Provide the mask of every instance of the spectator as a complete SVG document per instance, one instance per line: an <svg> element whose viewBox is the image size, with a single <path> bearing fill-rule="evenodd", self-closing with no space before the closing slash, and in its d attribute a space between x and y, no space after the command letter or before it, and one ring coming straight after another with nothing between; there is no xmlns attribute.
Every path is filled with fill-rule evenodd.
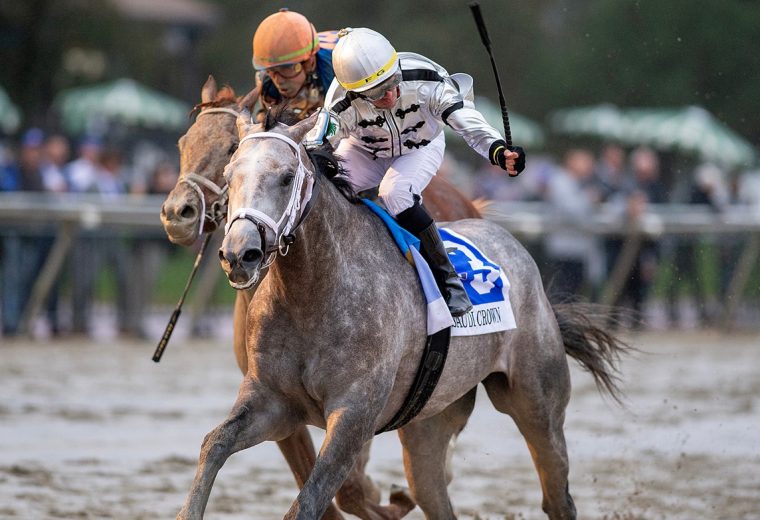
<svg viewBox="0 0 760 520"><path fill-rule="evenodd" d="M619 145L612 143L608 143L603 148L600 154L594 174L593 183L599 192L601 201L605 202L617 194L624 193L631 193L633 186L633 179L630 172L626 166L626 154L624 149Z"/></svg>
<svg viewBox="0 0 760 520"><path fill-rule="evenodd" d="M546 254L552 268L552 277L548 288L551 299L577 299L589 272L592 257L598 256L596 238L581 231L563 229L551 232L547 236L545 244ZM566 153L563 165L548 181L547 190L547 200L562 220L569 221L583 222L593 216L599 197L597 192L590 184L594 169L594 157L589 151L582 149L573 149Z"/></svg>
<svg viewBox="0 0 760 520"><path fill-rule="evenodd" d="M68 184L66 179L65 166L70 157L70 147L68 139L64 136L60 134L53 134L46 139L44 147L44 156L42 170L42 180L45 190L50 192L61 193L68 191Z"/></svg>
<svg viewBox="0 0 760 520"><path fill-rule="evenodd" d="M672 323L677 323L681 321L679 300L682 288L689 287L694 298L698 318L701 324L709 324L713 317L707 306L707 291L704 285L704 277L700 276L699 259L703 256L707 242L701 237L687 237L685 238L676 238L675 251L672 264L673 268L673 274L668 291L668 304L669 316ZM702 164L695 171L687 202L688 204L706 206L717 212L722 211L726 207L728 200L728 192L723 173L717 166L710 164Z"/></svg>
<svg viewBox="0 0 760 520"><path fill-rule="evenodd" d="M82 233L72 254L73 261L72 284L72 332L79 334L86 334L90 333L92 304L96 281L104 267L112 270L116 281L116 295L117 325L120 331L127 331L128 301L128 251L126 237L107 229L101 229ZM101 152L99 141L86 140L80 148L80 157L71 164L69 168L71 182L79 192L97 193L104 199L127 193L121 154L117 150L111 149Z"/></svg>
<svg viewBox="0 0 760 520"><path fill-rule="evenodd" d="M33 286L47 258L54 240L53 231L43 228L6 229L3 244L2 301L2 324L3 334L9 336L18 333L24 311L29 301ZM5 187L13 190L37 192L45 191L45 186L43 173L44 161L43 148L45 136L43 131L37 128L31 128L25 132L22 138L18 164L6 166L6 171L9 181ZM47 316L51 331L54 335L58 333L57 291L53 290L47 302Z"/></svg>
<svg viewBox="0 0 760 520"><path fill-rule="evenodd" d="M627 220L632 221L639 220L648 209L650 204L657 204L666 202L666 191L660 180L660 169L658 155L651 149L642 146L631 153L631 167L634 183L633 192L626 197L624 193L618 199L623 200ZM657 242L650 240L645 240L642 244L638 255L622 289L621 295L615 305L626 305L633 309L638 316L642 316L644 303L650 287L654 280L658 263L659 249Z"/></svg>
<svg viewBox="0 0 760 520"><path fill-rule="evenodd" d="M152 236L133 239L136 243L139 239L139 245L131 248L129 273L140 273L140 283L133 283L128 285L126 314L122 332L129 335L140 338L148 337L145 322L145 314L149 307L152 297L152 293L160 270L169 254L177 251L163 236ZM168 162L160 162L149 179L147 189L149 194L158 195L165 195L175 187L178 177L177 167Z"/></svg>
<svg viewBox="0 0 760 520"><path fill-rule="evenodd" d="M18 175L18 170L15 151L8 142L0 141L0 192L13 191L17 191L19 182Z"/></svg>
<svg viewBox="0 0 760 520"><path fill-rule="evenodd" d="M96 191L95 184L100 167L100 157L102 144L99 138L93 137L87 137L82 140L79 147L77 159L67 165L65 170L69 185L72 192L82 193L87 192Z"/></svg>
<svg viewBox="0 0 760 520"><path fill-rule="evenodd" d="M633 176L627 166L625 150L620 145L609 143L602 148L592 182L598 191L601 202L608 202L618 199L625 199L631 195L635 188ZM603 239L604 259L604 271L609 281L624 242L623 238L619 236L608 236Z"/></svg>

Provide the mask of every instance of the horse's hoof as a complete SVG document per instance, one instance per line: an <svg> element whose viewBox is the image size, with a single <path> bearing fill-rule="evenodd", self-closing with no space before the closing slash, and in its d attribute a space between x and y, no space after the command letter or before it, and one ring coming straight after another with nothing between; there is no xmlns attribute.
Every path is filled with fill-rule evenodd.
<svg viewBox="0 0 760 520"><path fill-rule="evenodd" d="M399 518L404 516L413 510L416 506L416 504L410 493L409 489L405 487L392 484L391 487L389 500L391 505L400 513Z"/></svg>

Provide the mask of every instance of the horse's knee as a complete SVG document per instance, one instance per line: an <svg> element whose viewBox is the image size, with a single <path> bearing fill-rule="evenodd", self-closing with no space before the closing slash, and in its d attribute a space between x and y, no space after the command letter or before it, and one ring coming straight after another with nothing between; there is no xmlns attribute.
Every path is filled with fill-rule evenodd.
<svg viewBox="0 0 760 520"><path fill-rule="evenodd" d="M201 451L200 460L202 461L213 460L211 461L225 460L231 453L231 440L224 430L224 423L210 432L205 436L201 445Z"/></svg>

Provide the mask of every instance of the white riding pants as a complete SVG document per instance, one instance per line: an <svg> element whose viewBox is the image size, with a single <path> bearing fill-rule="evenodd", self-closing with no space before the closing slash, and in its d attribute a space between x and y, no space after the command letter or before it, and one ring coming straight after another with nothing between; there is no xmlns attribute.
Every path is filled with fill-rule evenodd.
<svg viewBox="0 0 760 520"><path fill-rule="evenodd" d="M395 216L414 205L414 195L421 197L421 193L438 170L443 160L445 145L444 135L442 131L430 144L402 156L385 158L379 157L374 161L371 154L363 149L351 138L341 140L335 153L343 158L350 182L356 192L379 186L379 195L389 212Z"/></svg>

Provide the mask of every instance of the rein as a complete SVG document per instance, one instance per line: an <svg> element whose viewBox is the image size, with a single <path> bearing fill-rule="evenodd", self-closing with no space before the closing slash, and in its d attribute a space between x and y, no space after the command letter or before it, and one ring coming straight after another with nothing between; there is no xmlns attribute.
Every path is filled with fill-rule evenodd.
<svg viewBox="0 0 760 520"><path fill-rule="evenodd" d="M213 231L219 228L221 223L225 216L225 208L227 201L227 195L228 187L226 183L220 187L208 179L193 172L188 172L179 179L178 183L184 183L191 187L197 194L201 203L201 213L202 217L199 222L199 236L203 233L204 225L207 221L213 225ZM232 108L222 107L215 107L203 110L197 115L196 120L204 115L215 113L223 113L231 115L237 118L241 114ZM205 197L203 193L201 185L205 187L217 195L217 200L213 203L207 212Z"/></svg>

